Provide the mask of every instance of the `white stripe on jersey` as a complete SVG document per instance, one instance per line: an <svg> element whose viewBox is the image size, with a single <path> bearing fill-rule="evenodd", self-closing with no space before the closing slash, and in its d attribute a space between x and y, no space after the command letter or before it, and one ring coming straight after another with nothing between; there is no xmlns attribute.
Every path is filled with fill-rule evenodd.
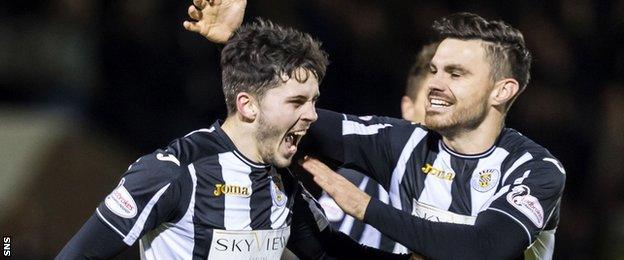
<svg viewBox="0 0 624 260"><path fill-rule="evenodd" d="M364 228L363 232L359 241L360 244L362 244L373 247L378 248L381 246L381 232L367 223ZM378 192L378 198L382 203L388 204L389 200L389 196L381 184L377 184Z"/></svg>
<svg viewBox="0 0 624 260"><path fill-rule="evenodd" d="M409 138L400 155L397 164L393 170L390 185L389 195L392 206L398 209L402 209L399 187L405 173L406 168L406 164L410 158L412 153L415 148L423 139L428 132L420 128L416 128Z"/></svg>
<svg viewBox="0 0 624 260"><path fill-rule="evenodd" d="M359 243L368 246L376 248L379 248L381 239L381 233L375 228L368 224L366 224L362 233Z"/></svg>
<svg viewBox="0 0 624 260"><path fill-rule="evenodd" d="M420 128L416 128L412 133L406 144L403 149L399 157L397 164L393 170L391 178L389 193L388 193L390 201L393 207L402 210L402 204L400 194L400 184L402 180L406 170L406 165L411 156L414 149L423 139L427 135L427 131ZM406 247L398 243L396 243L392 253L407 253L408 251Z"/></svg>
<svg viewBox="0 0 624 260"><path fill-rule="evenodd" d="M290 211L287 206L287 202L288 198L286 194L282 192L283 200L287 200L281 206L277 204L276 199L272 197L271 216L270 214L271 226L272 229L277 229L285 227L287 223L286 221ZM276 185L273 179L271 179L270 184L271 185L270 189L277 189Z"/></svg>
<svg viewBox="0 0 624 260"><path fill-rule="evenodd" d="M452 201L452 196L451 192L452 180L443 179L430 174L425 179L424 188L418 200L420 202L437 208L443 210L448 210ZM438 155L433 163L433 167L437 169L446 169L444 170L452 169L450 160L452 156L438 144L439 148L439 153Z"/></svg>
<svg viewBox="0 0 624 260"><path fill-rule="evenodd" d="M514 181L514 184L517 185L521 184L523 181L523 180L527 178L531 171L532 170L528 170L524 172L523 176L519 178Z"/></svg>
<svg viewBox="0 0 624 260"><path fill-rule="evenodd" d="M162 195L168 188L171 184L169 183L161 188L150 200L140 214L131 230L130 231L123 241L128 245L132 245L138 238L141 232L143 231L145 223L153 207L158 201Z"/></svg>
<svg viewBox="0 0 624 260"><path fill-rule="evenodd" d="M248 197L232 196L224 194L224 226L226 230L251 230L251 218L250 214L251 210L250 205L250 196ZM251 191L252 182L249 176L252 170L250 166L241 161L238 157L231 152L219 154L219 164L221 165L223 178L225 185L233 185L241 187L248 187Z"/></svg>
<svg viewBox="0 0 624 260"><path fill-rule="evenodd" d="M480 211L480 212L485 210L490 207L491 203L497 199L501 196L505 194L509 191L510 187L510 185L505 185L507 186L504 186L493 196L485 203L483 205Z"/></svg>
<svg viewBox="0 0 624 260"><path fill-rule="evenodd" d="M379 130L384 128L391 127L393 126L390 124L383 124L365 125L354 121L350 121L344 120L346 121L342 121L342 135L349 135L353 134L360 135L372 135L377 134Z"/></svg>
<svg viewBox="0 0 624 260"><path fill-rule="evenodd" d="M499 176L492 176L492 181L496 178L496 183L488 183L494 187L489 190L484 192L481 192L473 188L470 189L471 201L471 215L476 216L481 210L483 206L495 193L501 178L500 173L501 175L501 163L510 153L504 149L497 147L492 153L492 154L485 158L479 159L476 167L472 174L472 178L478 178L479 173L486 170L495 170L491 173Z"/></svg>
<svg viewBox="0 0 624 260"><path fill-rule="evenodd" d="M210 133L214 131L215 129L213 125L212 127L208 128L209 129L204 128L196 130L193 131L185 135L184 137L187 137L195 133L200 132Z"/></svg>
<svg viewBox="0 0 624 260"><path fill-rule="evenodd" d="M556 229L552 229L554 230L540 231L536 239L524 252L524 256L526 260L539 259L552 259L553 257L555 242L555 235Z"/></svg>
<svg viewBox="0 0 624 260"><path fill-rule="evenodd" d="M182 218L176 224L166 223L162 224L154 230L150 231L142 237L140 241L141 249L141 259L149 260L156 259L173 259L178 258L187 259L191 259L194 246L194 226L193 221L195 205L195 196L197 181L196 173L193 163L188 166L190 176L192 181L192 192L188 207Z"/></svg>
<svg viewBox="0 0 624 260"><path fill-rule="evenodd" d="M534 157L528 152L527 152L524 154L513 163L512 165L505 173L501 183L503 183L504 184L506 180L513 171L514 171L520 166L526 162L532 159Z"/></svg>
<svg viewBox="0 0 624 260"><path fill-rule="evenodd" d="M343 220L339 229L339 231L345 234L350 235L352 227L354 222L354 218L353 217L349 215L345 215L344 219ZM358 187L361 190L365 190L369 180L369 176L364 176L361 182Z"/></svg>

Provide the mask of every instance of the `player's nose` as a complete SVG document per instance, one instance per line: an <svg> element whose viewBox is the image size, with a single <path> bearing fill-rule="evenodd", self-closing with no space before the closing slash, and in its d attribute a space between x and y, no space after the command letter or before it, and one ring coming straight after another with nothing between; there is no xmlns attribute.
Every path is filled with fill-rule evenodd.
<svg viewBox="0 0 624 260"><path fill-rule="evenodd" d="M301 117L301 119L302 119L309 122L313 122L317 120L318 119L318 115L316 111L316 109L314 105L310 103L308 103L305 108Z"/></svg>
<svg viewBox="0 0 624 260"><path fill-rule="evenodd" d="M429 91L429 92L434 91L444 91L444 83L434 75L434 76L431 77L426 81L427 85L428 86L426 86Z"/></svg>

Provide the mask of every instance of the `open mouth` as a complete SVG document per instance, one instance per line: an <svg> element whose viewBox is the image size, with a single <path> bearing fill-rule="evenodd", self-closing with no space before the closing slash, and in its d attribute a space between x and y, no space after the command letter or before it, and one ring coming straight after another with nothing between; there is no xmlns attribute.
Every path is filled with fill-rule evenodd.
<svg viewBox="0 0 624 260"><path fill-rule="evenodd" d="M436 108L443 108L448 107L452 105L450 102L440 99L434 98L432 98L429 100L431 107Z"/></svg>
<svg viewBox="0 0 624 260"><path fill-rule="evenodd" d="M296 130L288 132L284 138L284 142L288 151L289 154L292 155L297 151L297 146L301 140L304 135L306 134L306 130Z"/></svg>

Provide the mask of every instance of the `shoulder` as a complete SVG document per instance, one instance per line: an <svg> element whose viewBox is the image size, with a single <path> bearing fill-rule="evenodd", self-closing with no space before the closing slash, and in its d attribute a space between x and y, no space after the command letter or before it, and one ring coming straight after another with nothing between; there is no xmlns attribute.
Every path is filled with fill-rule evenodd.
<svg viewBox="0 0 624 260"><path fill-rule="evenodd" d="M520 177L523 175L531 176L530 180L541 182L542 185L557 187L563 187L566 177L566 171L563 165L556 157L551 154L549 150L513 129L504 129L499 142L499 146L510 153L508 157L512 159L508 161L508 168L515 171L515 177Z"/></svg>
<svg viewBox="0 0 624 260"><path fill-rule="evenodd" d="M227 143L214 127L213 125L212 127L195 130L182 137L172 140L165 149L164 152L177 159L180 165L188 165L204 158L227 152L231 150L227 145Z"/></svg>

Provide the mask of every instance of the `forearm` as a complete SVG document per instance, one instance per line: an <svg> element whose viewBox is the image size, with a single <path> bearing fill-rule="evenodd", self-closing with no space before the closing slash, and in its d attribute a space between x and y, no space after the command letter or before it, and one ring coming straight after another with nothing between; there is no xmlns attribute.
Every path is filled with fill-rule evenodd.
<svg viewBox="0 0 624 260"><path fill-rule="evenodd" d="M511 219L496 212L481 213L474 226L429 221L413 216L407 212L401 211L391 207L373 198L369 203L364 218L365 222L375 227L381 232L415 252L419 253L428 258L439 259L509 259L518 257L528 245L525 232L519 224L515 223Z"/></svg>
<svg viewBox="0 0 624 260"><path fill-rule="evenodd" d="M396 254L360 244L345 234L334 229L330 226L321 232L322 241L327 241L326 244L328 255L340 259L408 259L410 255L404 254Z"/></svg>
<svg viewBox="0 0 624 260"><path fill-rule="evenodd" d="M121 252L129 246L122 241L122 237L105 224L94 214L86 222L82 227L65 246L56 257L56 259L108 259L113 257Z"/></svg>

